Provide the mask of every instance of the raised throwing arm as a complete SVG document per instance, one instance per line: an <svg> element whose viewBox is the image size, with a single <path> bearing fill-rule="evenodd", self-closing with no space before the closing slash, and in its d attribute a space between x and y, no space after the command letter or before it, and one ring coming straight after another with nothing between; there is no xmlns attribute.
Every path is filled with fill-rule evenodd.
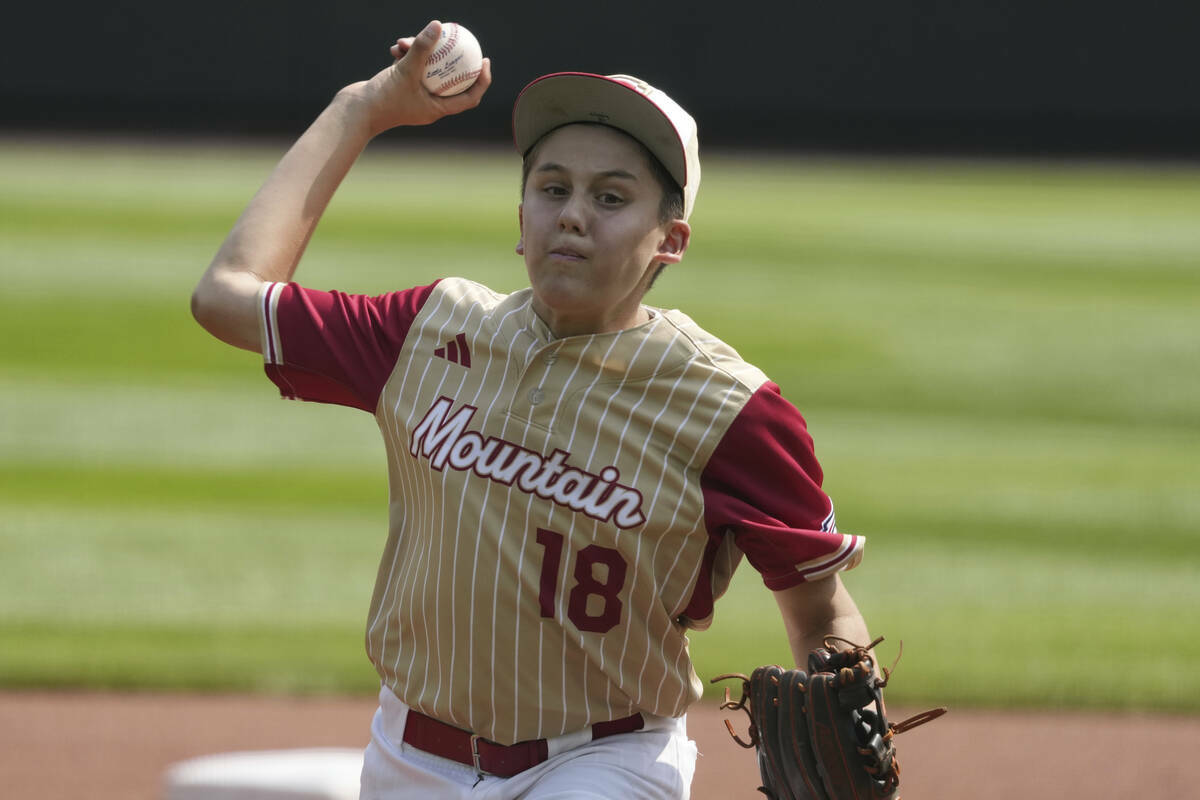
<svg viewBox="0 0 1200 800"><path fill-rule="evenodd" d="M262 282L290 280L315 228L338 186L369 141L379 133L397 126L429 124L443 117L476 107L491 82L490 63L486 58L479 78L469 91L449 97L434 96L420 83L425 64L440 36L440 22L432 21L418 36L400 39L390 50L395 62L370 79L345 86L289 150L237 220L192 294L191 307L196 320L215 337L240 348L259 351L260 343L255 302Z"/></svg>

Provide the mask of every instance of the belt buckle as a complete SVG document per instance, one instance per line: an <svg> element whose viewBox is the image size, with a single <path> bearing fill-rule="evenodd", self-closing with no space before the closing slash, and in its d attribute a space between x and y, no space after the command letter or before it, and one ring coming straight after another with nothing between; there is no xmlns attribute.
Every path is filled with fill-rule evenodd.
<svg viewBox="0 0 1200 800"><path fill-rule="evenodd" d="M477 774L482 775L487 774L481 767L479 750L478 745L479 740L484 737L473 733L470 738L470 744L473 760L473 764Z"/></svg>

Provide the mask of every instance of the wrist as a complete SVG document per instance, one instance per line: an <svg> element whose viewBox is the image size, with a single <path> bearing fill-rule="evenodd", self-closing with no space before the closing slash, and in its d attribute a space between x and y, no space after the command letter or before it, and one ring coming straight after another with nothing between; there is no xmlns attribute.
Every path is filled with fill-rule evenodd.
<svg viewBox="0 0 1200 800"><path fill-rule="evenodd" d="M362 135L368 140L398 124L392 119L396 116L393 109L390 114L373 94L369 82L363 81L345 86L337 92L329 108L348 130Z"/></svg>

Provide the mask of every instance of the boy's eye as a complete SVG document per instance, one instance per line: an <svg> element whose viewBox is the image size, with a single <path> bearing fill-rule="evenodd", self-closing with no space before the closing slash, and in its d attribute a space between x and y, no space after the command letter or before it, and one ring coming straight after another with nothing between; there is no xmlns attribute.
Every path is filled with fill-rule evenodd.
<svg viewBox="0 0 1200 800"><path fill-rule="evenodd" d="M623 198L618 195L611 193L602 193L597 197L601 203L607 205L616 205L623 202Z"/></svg>
<svg viewBox="0 0 1200 800"><path fill-rule="evenodd" d="M564 187L557 185L550 185L545 187L544 186L544 191L551 196L563 196L568 193Z"/></svg>

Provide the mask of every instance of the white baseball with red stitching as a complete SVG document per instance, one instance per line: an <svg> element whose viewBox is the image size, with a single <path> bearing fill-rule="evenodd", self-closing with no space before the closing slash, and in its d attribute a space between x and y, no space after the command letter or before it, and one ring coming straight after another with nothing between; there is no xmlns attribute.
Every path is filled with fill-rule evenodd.
<svg viewBox="0 0 1200 800"><path fill-rule="evenodd" d="M476 80L480 73L482 65L482 54L479 42L469 30L455 22L443 23L439 40L426 65L423 84L430 92L442 96L454 95L467 90Z"/></svg>

